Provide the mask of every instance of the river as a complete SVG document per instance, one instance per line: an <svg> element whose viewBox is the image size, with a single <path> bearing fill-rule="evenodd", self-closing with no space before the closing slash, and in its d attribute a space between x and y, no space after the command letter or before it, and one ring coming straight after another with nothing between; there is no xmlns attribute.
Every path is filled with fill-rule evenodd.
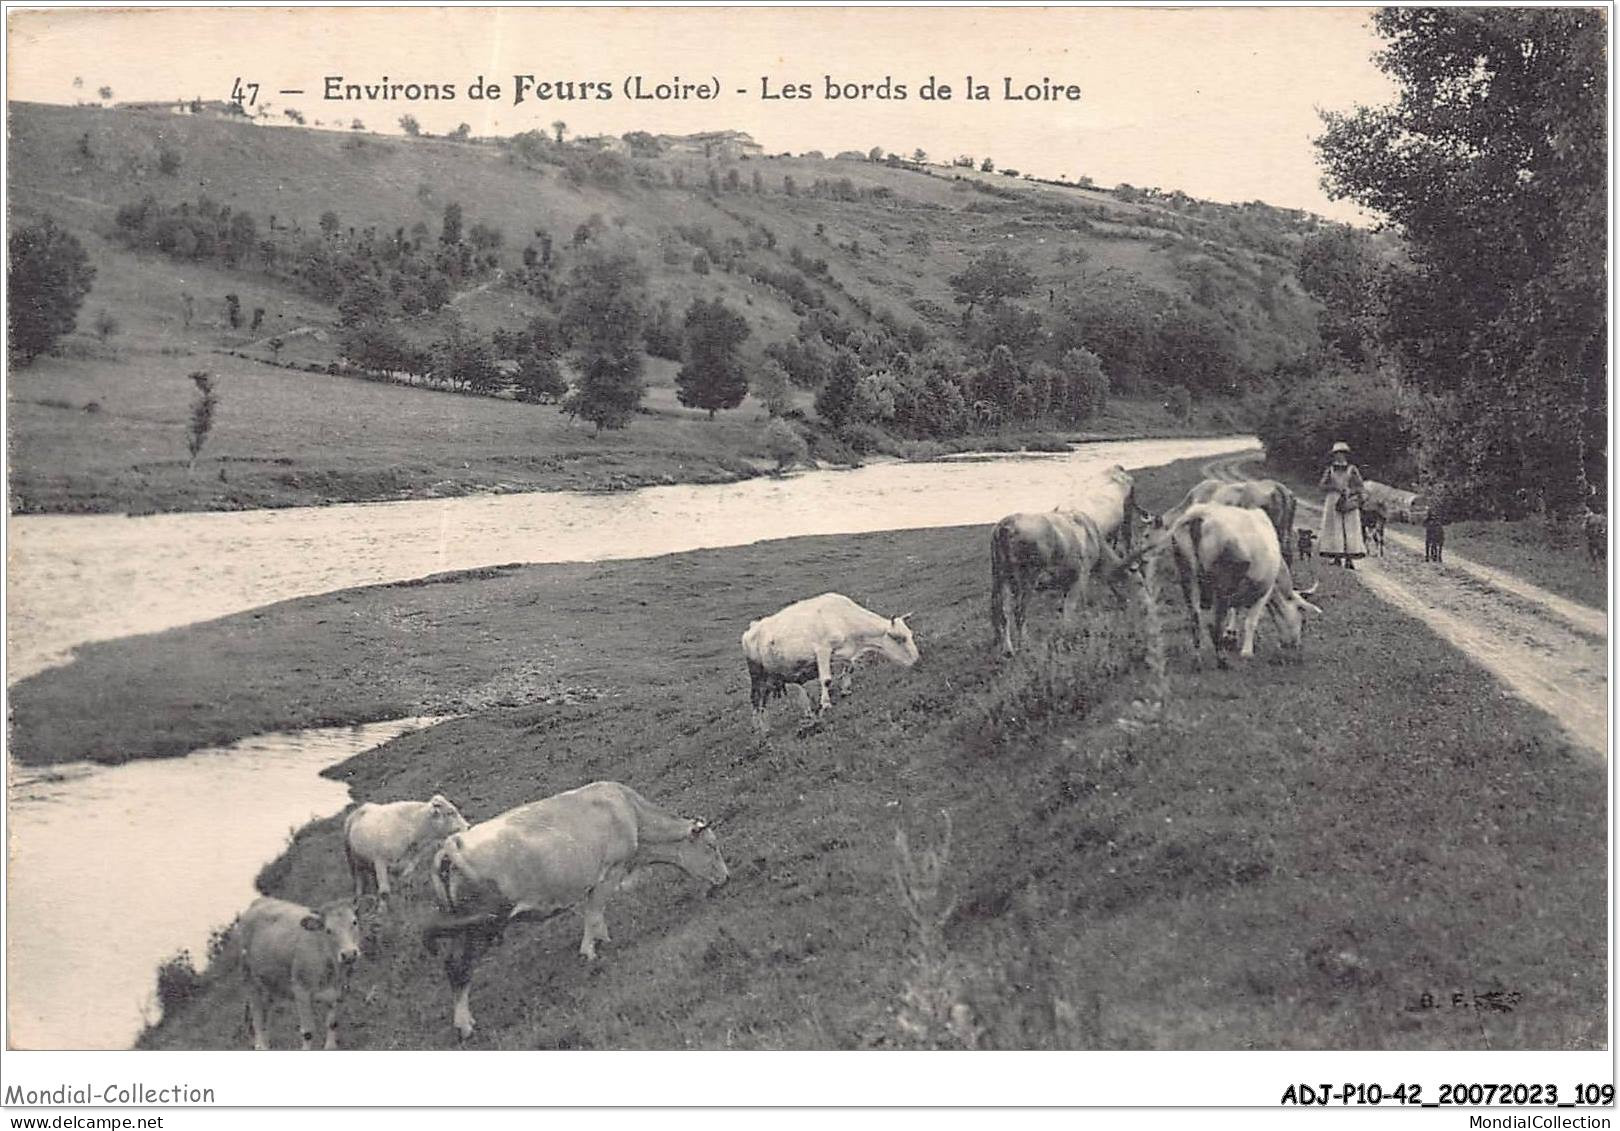
<svg viewBox="0 0 1620 1131"><path fill-rule="evenodd" d="M155 973L159 964L185 948L202 968L211 932L226 925L254 899L253 878L287 844L290 833L309 821L341 811L349 801L348 785L318 776L328 766L436 720L408 720L263 735L178 758L135 761L114 767L71 763L40 770L11 766L8 794L10 854L6 915L10 1042L26 1049L127 1049L147 1019L156 1020Z"/></svg>
<svg viewBox="0 0 1620 1131"><path fill-rule="evenodd" d="M682 485L606 494L551 492L270 510L141 516L20 516L9 519L8 680L15 681L66 661L80 644L166 630L291 598L451 571L516 562L593 561L646 556L789 537L992 522L1012 510L1049 510L1109 466L1146 467L1186 458L1206 458L1258 446L1252 437L1097 442L1066 453L871 465L847 471L821 471L721 485Z"/></svg>

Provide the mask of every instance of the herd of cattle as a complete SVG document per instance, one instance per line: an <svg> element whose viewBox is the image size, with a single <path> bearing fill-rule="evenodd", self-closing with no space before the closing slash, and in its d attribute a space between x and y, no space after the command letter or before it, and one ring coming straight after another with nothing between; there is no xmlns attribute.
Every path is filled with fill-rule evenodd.
<svg viewBox="0 0 1620 1131"><path fill-rule="evenodd" d="M336 1048L337 1013L350 970L359 957L359 911L391 899L393 875L408 876L431 854L430 880L436 906L422 933L425 946L449 940L443 963L454 999L452 1021L463 1039L475 1028L469 998L474 966L510 923L579 911L585 923L579 952L588 962L608 936L604 907L626 879L646 865L668 863L713 886L729 878L711 823L665 813L623 783L598 782L509 810L472 827L447 798L360 805L346 819L342 838L355 896L316 908L262 896L243 914L236 932L248 993L249 1035L255 1048L267 1048L266 1015L274 999L292 999L304 1048L315 1047L318 1006L324 1011L325 1048ZM1028 605L1037 589L1062 589L1062 621L1071 623L1098 579L1120 593L1153 554L1170 551L1190 613L1195 650L1207 635L1223 668L1230 648L1251 657L1258 621L1269 612L1286 648L1300 644L1304 614L1321 612L1292 582L1296 498L1277 481L1202 481L1173 509L1157 517L1137 507L1132 478L1117 465L1067 509L1009 515L991 533L991 621L995 646L1011 657L1023 643ZM750 625L741 638L756 728L766 733L768 702L792 688L809 723L830 708L835 672L842 693L849 693L854 663L872 653L909 669L920 657L905 616L881 616L840 594L828 593L795 603ZM817 682L820 697L813 707L803 684Z"/></svg>

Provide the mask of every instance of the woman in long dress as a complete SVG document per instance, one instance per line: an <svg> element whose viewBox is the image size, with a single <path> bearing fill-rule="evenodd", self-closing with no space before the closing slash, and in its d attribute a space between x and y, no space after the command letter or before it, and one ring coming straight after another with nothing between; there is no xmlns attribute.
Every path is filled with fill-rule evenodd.
<svg viewBox="0 0 1620 1131"><path fill-rule="evenodd" d="M1345 568L1354 570L1353 560L1366 556L1361 517L1361 507L1364 497L1364 484L1358 468L1349 462L1350 446L1341 440L1334 444L1331 451L1331 462L1320 478L1319 486L1328 491L1324 501L1318 553L1322 558L1335 559Z"/></svg>

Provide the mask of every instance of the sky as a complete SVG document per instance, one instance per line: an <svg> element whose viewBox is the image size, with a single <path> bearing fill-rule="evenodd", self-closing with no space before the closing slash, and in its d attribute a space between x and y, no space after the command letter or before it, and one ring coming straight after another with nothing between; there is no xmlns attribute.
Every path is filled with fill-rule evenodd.
<svg viewBox="0 0 1620 1131"><path fill-rule="evenodd" d="M360 119L378 132L397 132L399 116L410 112L432 134L469 124L476 135L509 134L563 120L573 135L744 129L769 151L924 150L936 161L965 154L1038 175L1150 186L1220 201L1262 200L1349 221L1361 217L1353 203L1330 201L1320 188L1312 138L1322 131L1318 112L1390 101L1394 88L1371 60L1380 43L1370 28L1371 8L484 8L76 9L9 13L8 99L72 104L110 85L115 101L227 98L237 80L259 83L259 98L278 120L289 106L330 125ZM326 100L325 80L336 75L345 83L441 83L457 88L454 101ZM513 101L517 74L539 83L596 82L611 88L611 99ZM625 85L639 75L645 91L678 80L707 83L718 96L632 101ZM1017 92L1029 84L1066 89L1054 99L1005 99L1007 80ZM828 77L836 84L874 84L864 99L827 98ZM478 76L503 88L498 100L468 98ZM953 89L950 101L919 97L929 76ZM808 83L810 97L765 99L769 91ZM906 86L906 99L877 97L884 79ZM966 77L987 87L988 100L966 100Z"/></svg>

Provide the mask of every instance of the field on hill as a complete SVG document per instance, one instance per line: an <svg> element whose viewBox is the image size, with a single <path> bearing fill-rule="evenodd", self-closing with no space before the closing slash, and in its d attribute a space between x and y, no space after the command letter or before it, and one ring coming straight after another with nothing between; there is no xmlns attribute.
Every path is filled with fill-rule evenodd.
<svg viewBox="0 0 1620 1131"><path fill-rule="evenodd" d="M78 702L115 741L138 742L133 723L165 702L218 703L214 718L183 710L172 721L181 748L252 728L285 702L306 701L331 722L428 710L468 713L336 767L360 800L448 794L474 820L593 779L622 779L669 809L716 818L733 879L707 898L680 877L653 877L608 908L614 941L591 967L578 960L576 920L513 928L477 971L475 1048L1041 1048L1565 1048L1601 1046L1606 1015L1606 773L1572 751L1550 721L1510 699L1462 656L1330 570L1301 656L1284 657L1264 632L1259 657L1228 672L1193 668L1178 594L1161 596L1170 681L1163 723L1126 728L1154 693L1141 661L1150 639L1140 612L1103 600L1076 632L1001 665L988 656L986 530L977 527L798 540L623 563L499 569L305 599L154 637L87 646L74 664L18 685L18 746L49 750L51 702ZM839 589L881 612L912 609L923 662L910 672L869 663L817 733L795 738L789 709L777 706L768 743L754 740L736 637L749 618L820 589ZM449 995L438 960L417 944L421 903L376 922L344 1010L343 1041L352 1048L450 1048ZM180 993L143 1048L245 1048L240 977L227 955ZM348 890L335 819L309 825L259 879L264 891L311 902ZM1200 474L1190 463L1139 474L1143 505L1163 509ZM910 885L897 885L899 831L908 837ZM1470 1008L1423 1008L1459 992Z"/></svg>
<svg viewBox="0 0 1620 1131"><path fill-rule="evenodd" d="M1028 300L1005 329L1032 359L1051 333L1080 334L1064 305L1086 295L1150 294L1219 336L1248 380L1314 343L1314 307L1294 278L1293 250L1310 223L1282 210L1141 199L954 169L804 157L740 160L674 155L630 162L575 147L257 127L243 122L130 110L10 104L10 185L14 223L53 216L83 243L97 274L74 331L52 356L11 372L12 505L19 511L194 510L408 497L457 491L544 489L732 479L768 465L762 406L753 396L711 423L675 402L673 361L648 357L648 395L627 430L595 437L548 406L331 376L330 367L349 365L338 292L381 265L354 250L402 243L434 249L449 205L488 238L442 308L389 317L388 325L421 350L455 324L476 335L519 332L567 287L569 266L596 240L631 249L648 272L647 295L676 321L694 298L720 299L748 322L742 364L757 374L767 349L805 338L808 323L870 354L878 337L903 331L912 347L977 335L962 359L935 360L971 399L976 369L1002 329L965 327L949 280L991 252L1010 254L1031 273ZM817 457L843 462L865 449L907 455L1055 432L1118 435L1212 434L1240 430L1252 414L1232 381L1173 416L1159 383L1116 366L1108 405L1082 423L986 418L934 436L893 425L894 436L835 436L815 420L810 387L791 391ZM149 197L165 218L252 221L240 254L191 250L138 246L125 210ZM185 446L193 370L210 370L220 381L219 425L191 471ZM332 255L337 274L314 281L307 255ZM542 244L550 275L530 264Z"/></svg>

